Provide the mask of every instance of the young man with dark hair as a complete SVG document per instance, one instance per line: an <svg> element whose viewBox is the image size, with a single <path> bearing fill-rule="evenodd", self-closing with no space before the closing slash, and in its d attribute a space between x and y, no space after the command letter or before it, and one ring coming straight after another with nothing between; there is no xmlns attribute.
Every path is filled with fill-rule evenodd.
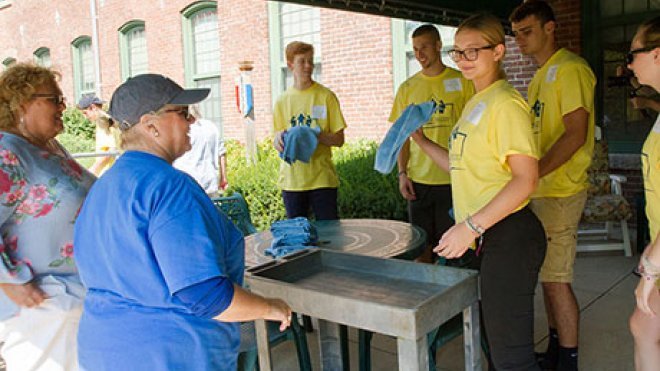
<svg viewBox="0 0 660 371"><path fill-rule="evenodd" d="M408 105L422 103L432 100L438 105L430 121L423 126L424 135L442 147L447 148L451 131L462 112L464 105L474 93L474 88L471 82L465 79L460 72L443 64L441 57L442 42L437 28L430 24L424 24L413 31L412 40L415 57L421 66L421 70L401 84L396 95L389 119L390 122L395 122ZM398 158L398 170L399 188L402 195L408 202L409 221L423 228L427 234L427 247L418 260L425 262L433 262L432 248L436 246L440 238L454 223L450 213L452 206L452 199L449 174L437 167L433 161L415 142L407 141L403 146Z"/></svg>
<svg viewBox="0 0 660 371"><path fill-rule="evenodd" d="M528 101L534 115L533 128L538 138L540 151L539 171L540 181L531 203L532 208L544 225L548 241L547 253L540 273L550 334L547 351L539 357L541 368L556 370L577 370L579 309L576 298L571 286L577 241L577 230L586 199L588 185L587 170L590 165L594 146L594 89L596 81L593 73L586 61L577 55L557 45L555 37L556 21L551 7L543 1L531 0L522 4L512 12L510 18L515 39L523 54L532 56L539 67L528 88Z"/></svg>

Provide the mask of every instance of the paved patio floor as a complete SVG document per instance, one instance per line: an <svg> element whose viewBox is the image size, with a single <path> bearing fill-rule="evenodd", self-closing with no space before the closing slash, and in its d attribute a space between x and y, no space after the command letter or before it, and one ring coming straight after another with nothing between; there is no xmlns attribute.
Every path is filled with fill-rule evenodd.
<svg viewBox="0 0 660 371"><path fill-rule="evenodd" d="M632 338L628 330L628 319L634 307L633 292L638 280L631 272L638 262L639 255L627 258L615 253L606 255L595 253L578 255L575 270L576 274L574 288L581 310L580 357L579 362L581 371L633 371L633 345ZM376 334L372 343L372 370L377 371L398 370L395 339ZM437 369L445 371L464 370L462 340L460 336L439 350ZM273 359L274 369L280 371L298 370L297 358L293 342L285 342L273 348ZM535 326L535 336L538 351L546 350L547 328L540 288L537 291L535 306L536 317ZM351 364L351 370L357 370L357 333L352 329L349 333ZM315 333L310 333L308 339L314 369L319 370L318 344Z"/></svg>

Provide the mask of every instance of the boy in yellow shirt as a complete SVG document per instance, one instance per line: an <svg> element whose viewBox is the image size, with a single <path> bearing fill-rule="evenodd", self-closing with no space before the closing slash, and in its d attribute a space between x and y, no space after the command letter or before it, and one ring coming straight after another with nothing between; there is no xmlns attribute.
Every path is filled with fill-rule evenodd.
<svg viewBox="0 0 660 371"><path fill-rule="evenodd" d="M308 217L310 206L317 220L329 220L338 219L337 200L338 177L332 161L331 146L340 147L344 144L344 129L346 125L337 97L332 91L312 79L314 52L313 45L295 41L287 45L286 50L287 67L293 72L294 83L278 99L274 107L273 117L274 137L274 148L281 153L284 149L283 132L297 125L304 125L321 128L318 137L318 145L309 162L305 163L299 161L289 164L283 161L280 166L279 185L282 189L282 195L288 218Z"/></svg>
<svg viewBox="0 0 660 371"><path fill-rule="evenodd" d="M425 136L442 147L447 148L450 134L462 112L465 104L474 93L473 84L462 76L460 72L443 64L441 57L442 42L437 28L429 23L417 28L412 35L412 40L415 56L421 67L420 71L402 83L397 92L389 120L394 123L409 104L418 104L432 100L436 103L437 107L430 121L422 126ZM452 207L450 180L449 174L438 168L430 157L414 142L406 142L402 148L398 160L398 170L399 188L402 195L408 202L409 221L421 227L426 231L428 240L427 247L420 257L418 261L433 262L432 247L436 245L442 234L454 224L449 212Z"/></svg>
<svg viewBox="0 0 660 371"><path fill-rule="evenodd" d="M552 10L548 4L542 1L532 0L524 3L514 10L510 18L516 41L523 54L533 56L539 67L528 88L528 101L534 115L534 131L538 138L540 151L539 172L540 181L531 203L532 208L544 225L548 241L547 253L540 273L550 334L547 352L540 357L541 368L563 370L577 370L579 313L577 301L571 286L577 241L577 229L584 207L588 185L587 170L591 163L594 141L594 97L595 77L585 60L571 52L557 46L555 38L556 21Z"/></svg>

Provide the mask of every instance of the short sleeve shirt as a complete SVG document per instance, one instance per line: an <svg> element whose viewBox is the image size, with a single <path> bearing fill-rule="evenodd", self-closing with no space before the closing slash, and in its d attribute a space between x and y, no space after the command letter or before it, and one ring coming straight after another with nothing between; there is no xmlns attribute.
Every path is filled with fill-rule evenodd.
<svg viewBox="0 0 660 371"><path fill-rule="evenodd" d="M213 194L218 191L219 177L219 157L225 153L224 143L221 139L216 124L209 120L203 119L197 119L190 127L189 137L191 138L191 149L173 162L174 167L185 172L193 177L208 194Z"/></svg>
<svg viewBox="0 0 660 371"><path fill-rule="evenodd" d="M456 222L460 223L469 215L473 214L489 203L512 178L511 171L507 164L507 156L517 154L538 158L538 150L532 130L532 121L529 107L520 94L504 80L499 80L482 91L477 93L466 105L462 115L451 134L449 151L453 201ZM527 200L516 208L521 210L528 202Z"/></svg>
<svg viewBox="0 0 660 371"><path fill-rule="evenodd" d="M243 280L244 248L242 235L227 218L217 212L210 199L192 177L174 168L164 160L144 152L129 151L125 153L92 189L84 203L75 227L75 254L82 281L89 291L85 301L85 314L81 320L79 334L81 364L86 364L89 369L103 369L108 362L116 362L115 369L122 369L133 362L145 369L159 369L158 359L133 359L143 354L168 354L171 370L184 363L186 369L212 369L211 364L234 364L240 336L237 324L196 317L174 294L183 289L216 277L225 277L240 286ZM107 354L103 349L111 349L117 353Z"/></svg>
<svg viewBox="0 0 660 371"><path fill-rule="evenodd" d="M299 90L294 87L288 88L278 99L274 107L273 118L274 132L283 131L293 127L302 125L310 127L319 127L324 133L336 133L345 128L346 124L336 95L330 90L318 83L314 82L311 87L304 90ZM338 177L332 161L332 152L329 146L319 143L309 163L297 161L291 164L282 161L279 174L279 186L286 191L304 191L322 188L336 188L339 184Z"/></svg>
<svg viewBox="0 0 660 371"><path fill-rule="evenodd" d="M660 232L660 115L659 115L643 146L641 159L646 201L646 211L649 222L651 240L655 240Z"/></svg>
<svg viewBox="0 0 660 371"><path fill-rule="evenodd" d="M428 138L442 147L447 148L450 134L462 112L465 105L474 92L473 83L464 78L460 72L447 66L442 73L436 76L430 77L419 72L401 84L397 92L389 119L390 122L395 122L409 104L418 104L433 100L437 107L429 122L423 125L423 131ZM414 141L410 141L410 151L407 169L407 174L414 182L431 185L441 185L450 183L449 174L438 167L433 161Z"/></svg>
<svg viewBox="0 0 660 371"><path fill-rule="evenodd" d="M538 139L541 158L545 155L565 131L563 116L581 108L585 109L589 113L588 130L586 141L568 161L539 180L539 185L533 197L567 197L582 191L588 187L588 181L587 170L591 163L594 144L594 91L596 82L594 74L584 59L565 49L559 49L536 73L531 82L528 89L528 102L534 115L534 132Z"/></svg>

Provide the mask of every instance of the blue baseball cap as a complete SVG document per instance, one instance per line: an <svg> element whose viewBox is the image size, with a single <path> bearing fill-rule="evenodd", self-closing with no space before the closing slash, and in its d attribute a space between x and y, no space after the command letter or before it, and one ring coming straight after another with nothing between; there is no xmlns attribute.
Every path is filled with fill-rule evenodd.
<svg viewBox="0 0 660 371"><path fill-rule="evenodd" d="M102 105L104 103L101 99L94 95L86 95L82 97L81 97L78 103L78 108L81 109L86 109L90 107L91 105L96 104Z"/></svg>
<svg viewBox="0 0 660 371"><path fill-rule="evenodd" d="M210 92L209 88L197 89L184 89L169 78L158 74L143 74L130 78L116 89L112 96L110 103L109 114L118 125L121 130L126 130L138 123L143 114L157 111L167 104L176 105L188 105L200 102L206 98Z"/></svg>

